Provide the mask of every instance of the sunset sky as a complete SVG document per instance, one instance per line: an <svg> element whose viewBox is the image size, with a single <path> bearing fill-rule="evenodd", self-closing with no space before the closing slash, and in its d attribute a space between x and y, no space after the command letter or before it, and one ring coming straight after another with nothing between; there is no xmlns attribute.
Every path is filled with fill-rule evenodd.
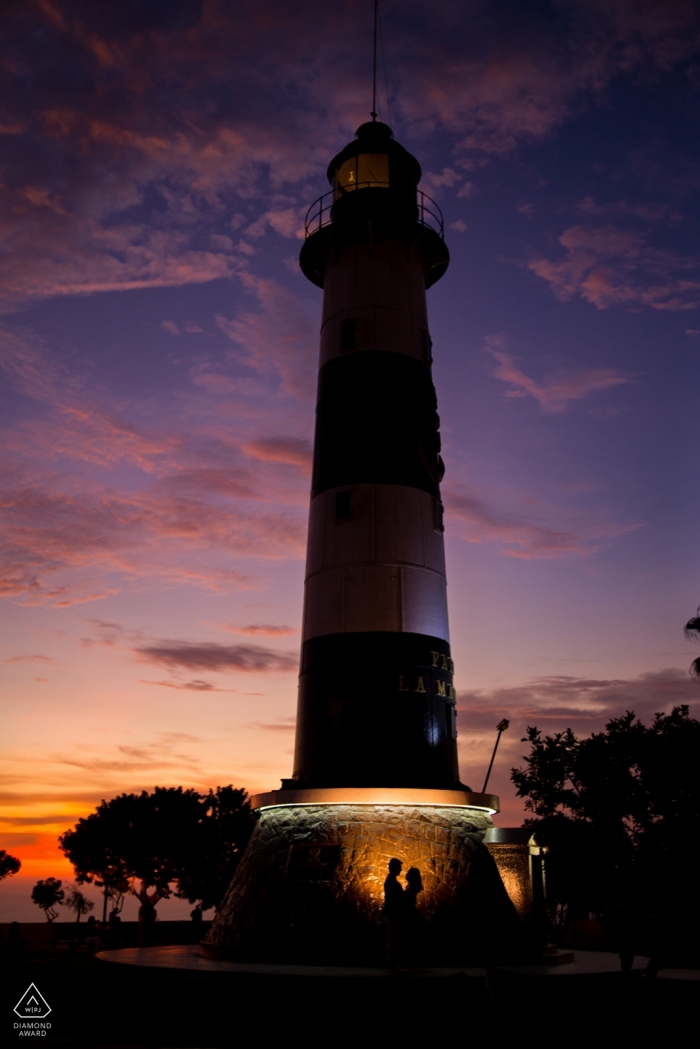
<svg viewBox="0 0 700 1049"><path fill-rule="evenodd" d="M0 919L41 917L25 900L37 877L72 875L55 837L104 798L157 785L275 787L291 767L321 292L302 277L297 262L306 208L328 188L324 169L371 110L372 0L137 0L116 4L27 0L3 7L0 107L2 454L3 705L0 846L22 859L23 873L0 886ZM681 631L699 603L700 253L698 249L700 18L695 0L565 0L528 4L509 0L381 0L385 62L380 62L380 115L423 166L422 186L443 209L452 266L428 296L443 441L448 587L463 781L480 790L499 719L510 718L491 785L502 797L501 825L518 825L524 814L509 779L527 725L589 733L628 708L644 717L700 698L687 666L698 653Z"/></svg>

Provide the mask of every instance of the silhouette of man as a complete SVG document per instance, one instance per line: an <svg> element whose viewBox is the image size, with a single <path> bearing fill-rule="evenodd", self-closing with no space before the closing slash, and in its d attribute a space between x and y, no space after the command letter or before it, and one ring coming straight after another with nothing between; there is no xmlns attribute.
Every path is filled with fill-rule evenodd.
<svg viewBox="0 0 700 1049"><path fill-rule="evenodd" d="M388 969L398 969L398 960L402 946L402 936L404 921L404 890L398 880L403 864L398 858L392 858L388 865L388 875L384 883L384 913L387 923L386 961Z"/></svg>

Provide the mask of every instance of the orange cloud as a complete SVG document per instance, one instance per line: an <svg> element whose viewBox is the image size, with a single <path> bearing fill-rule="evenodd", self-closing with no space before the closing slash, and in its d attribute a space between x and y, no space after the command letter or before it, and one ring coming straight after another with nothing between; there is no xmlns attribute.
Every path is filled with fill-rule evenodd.
<svg viewBox="0 0 700 1049"><path fill-rule="evenodd" d="M242 449L245 453L256 459L263 461L286 463L302 467L306 472L310 472L313 459L313 449L310 441L305 438L279 437L262 438L244 445Z"/></svg>

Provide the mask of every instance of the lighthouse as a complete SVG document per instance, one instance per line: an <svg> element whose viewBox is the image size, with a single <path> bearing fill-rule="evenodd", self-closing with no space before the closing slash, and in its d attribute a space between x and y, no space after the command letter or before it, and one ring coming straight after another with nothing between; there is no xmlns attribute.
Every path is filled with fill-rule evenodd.
<svg viewBox="0 0 700 1049"><path fill-rule="evenodd" d="M447 612L443 511L439 486L443 475L436 396L431 374L432 346L426 307L426 290L445 273L449 260L438 207L416 188L422 172L416 159L395 141L387 124L371 121L360 126L355 139L331 161L327 175L332 187L310 211L300 261L303 273L324 291L306 575L295 760L291 786L460 788L456 744L455 694Z"/></svg>
<svg viewBox="0 0 700 1049"><path fill-rule="evenodd" d="M382 959L384 882L390 858L420 869L424 890L418 902L426 928L426 948L436 963L493 955L494 943L506 950L517 938L517 917L484 840L500 803L493 795L473 793L459 778L454 673L448 623L439 420L431 370L433 355L425 292L447 272L449 260L440 208L418 188L421 170L417 160L395 140L389 126L374 119L358 128L354 140L333 158L328 169L329 190L309 208L299 264L305 276L323 291L313 470L311 485L294 767L280 788L251 798L259 821L206 940L205 951L251 960L341 963Z"/></svg>

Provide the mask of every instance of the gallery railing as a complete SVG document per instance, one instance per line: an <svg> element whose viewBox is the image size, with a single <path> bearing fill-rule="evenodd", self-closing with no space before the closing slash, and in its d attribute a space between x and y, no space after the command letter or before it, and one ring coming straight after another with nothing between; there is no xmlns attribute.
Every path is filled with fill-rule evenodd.
<svg viewBox="0 0 700 1049"><path fill-rule="evenodd" d="M334 205L342 194L343 190L333 189L324 194L315 201L308 210L305 219L305 234L306 238L332 222L331 212ZM423 191L417 190L418 223L431 229L444 239L444 222L441 210L436 202ZM352 190L371 188L388 188L388 183L380 183L376 181L353 183Z"/></svg>

